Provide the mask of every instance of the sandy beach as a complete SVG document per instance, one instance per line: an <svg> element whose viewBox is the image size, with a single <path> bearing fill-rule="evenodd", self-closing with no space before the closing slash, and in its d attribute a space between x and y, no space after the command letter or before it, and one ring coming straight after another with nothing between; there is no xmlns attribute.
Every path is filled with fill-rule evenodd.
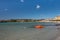
<svg viewBox="0 0 60 40"><path fill-rule="evenodd" d="M60 36L58 36L60 32L55 28L49 27L42 29L29 28L28 28L21 30L0 30L0 40L58 40L59 38L58 37ZM59 32L59 33L58 34L58 32Z"/></svg>

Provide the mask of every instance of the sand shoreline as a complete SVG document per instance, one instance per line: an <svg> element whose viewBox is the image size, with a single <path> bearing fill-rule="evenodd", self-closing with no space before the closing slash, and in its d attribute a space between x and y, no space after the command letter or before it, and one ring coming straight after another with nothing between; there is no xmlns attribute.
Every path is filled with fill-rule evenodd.
<svg viewBox="0 0 60 40"><path fill-rule="evenodd" d="M13 30L1 30L0 33L0 37L1 35L0 40L51 40L55 39L56 40L57 36L58 38L59 30L56 30L56 28L48 27L44 29L39 30L41 29L28 28L21 31L22 30L15 30L17 31Z"/></svg>

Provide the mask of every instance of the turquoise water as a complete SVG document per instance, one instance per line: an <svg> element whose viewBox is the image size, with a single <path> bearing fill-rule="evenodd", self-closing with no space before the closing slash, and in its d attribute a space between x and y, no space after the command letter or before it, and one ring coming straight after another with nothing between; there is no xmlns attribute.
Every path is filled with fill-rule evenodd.
<svg viewBox="0 0 60 40"><path fill-rule="evenodd" d="M0 40L53 40L51 39L55 38L56 34L57 34L56 30L56 26L52 26L56 24L52 23L45 23L35 22L31 22L25 23L27 22L22 23L21 21L21 23L17 22L16 23L12 22L13 23L0 23ZM35 29L34 26L36 25L44 25L45 28L41 29ZM47 26L48 25L50 26Z"/></svg>
<svg viewBox="0 0 60 40"><path fill-rule="evenodd" d="M7 29L5 30L10 29L15 29L19 28L17 29L22 28L32 28L36 25L45 25L43 26L48 25L54 25L54 23L45 23L35 22L31 22L25 23L27 22L24 23L20 22L22 23L15 22L17 23L11 22L13 23L0 23L0 29Z"/></svg>

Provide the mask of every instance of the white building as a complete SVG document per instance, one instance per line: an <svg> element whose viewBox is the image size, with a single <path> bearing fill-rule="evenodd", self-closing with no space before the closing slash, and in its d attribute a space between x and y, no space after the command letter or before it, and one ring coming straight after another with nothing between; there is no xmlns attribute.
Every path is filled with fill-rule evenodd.
<svg viewBox="0 0 60 40"><path fill-rule="evenodd" d="M53 19L56 20L60 20L60 16L57 16Z"/></svg>

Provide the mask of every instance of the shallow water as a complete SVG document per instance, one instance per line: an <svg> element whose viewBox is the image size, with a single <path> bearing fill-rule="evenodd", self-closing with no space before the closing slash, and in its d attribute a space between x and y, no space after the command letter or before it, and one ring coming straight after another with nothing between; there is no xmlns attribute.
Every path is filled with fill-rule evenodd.
<svg viewBox="0 0 60 40"><path fill-rule="evenodd" d="M35 22L37 23L0 23L0 40L53 40L57 37L58 31L56 28L56 26L43 26L46 28L38 29L32 28L36 25L46 25L44 24L49 25L55 25L51 23L39 23Z"/></svg>

